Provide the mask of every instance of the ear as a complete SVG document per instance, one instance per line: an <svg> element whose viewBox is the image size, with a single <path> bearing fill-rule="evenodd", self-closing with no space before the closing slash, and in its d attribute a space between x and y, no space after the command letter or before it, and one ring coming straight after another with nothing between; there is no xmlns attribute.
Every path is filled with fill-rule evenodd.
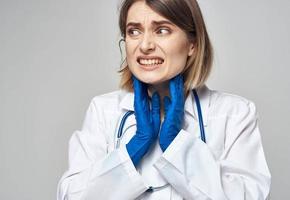
<svg viewBox="0 0 290 200"><path fill-rule="evenodd" d="M189 47L188 56L192 56L194 52L195 48L195 47L194 43L190 43Z"/></svg>

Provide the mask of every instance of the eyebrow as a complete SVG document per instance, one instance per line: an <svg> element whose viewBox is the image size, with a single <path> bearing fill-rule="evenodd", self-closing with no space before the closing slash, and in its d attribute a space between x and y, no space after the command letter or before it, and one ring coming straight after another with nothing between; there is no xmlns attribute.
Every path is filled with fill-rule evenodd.
<svg viewBox="0 0 290 200"><path fill-rule="evenodd" d="M171 25L175 25L171 22L166 20L163 20L159 21L152 21L151 25L152 24L155 26L166 24ZM141 23L133 22L129 22L126 26L126 27L130 26L141 27Z"/></svg>

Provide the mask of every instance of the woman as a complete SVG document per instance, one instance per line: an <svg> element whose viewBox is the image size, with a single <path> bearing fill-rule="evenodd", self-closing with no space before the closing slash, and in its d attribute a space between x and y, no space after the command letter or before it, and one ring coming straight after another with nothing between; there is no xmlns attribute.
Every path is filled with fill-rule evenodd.
<svg viewBox="0 0 290 200"><path fill-rule="evenodd" d="M206 87L205 82L210 72L212 64L212 49L199 7L196 0L125 0L121 7L119 23L126 49L126 61L121 71L121 90L94 97L89 105L81 131L75 131L70 140L69 147L69 168L58 183L58 200L70 199L77 200L110 199L126 200L133 199L152 199L156 200L171 199L210 199L214 200L233 199L237 200L242 199L254 200L266 199L269 193L271 178L264 155L257 120L257 112L253 102L242 97L211 90ZM204 124L206 136L201 135ZM123 123L123 133L118 132ZM202 110L198 110L199 100ZM122 120L125 114L128 120ZM202 122L199 114L204 118Z"/></svg>

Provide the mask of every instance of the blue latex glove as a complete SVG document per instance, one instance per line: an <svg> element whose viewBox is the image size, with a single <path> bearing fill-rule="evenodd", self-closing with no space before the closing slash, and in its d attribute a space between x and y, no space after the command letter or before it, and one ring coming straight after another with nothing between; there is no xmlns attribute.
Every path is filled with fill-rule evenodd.
<svg viewBox="0 0 290 200"><path fill-rule="evenodd" d="M184 118L184 89L183 76L180 74L170 80L169 84L171 100L167 96L163 98L164 104L164 108L165 116L160 132L159 143L162 150L164 152L174 139L180 131L182 127Z"/></svg>
<svg viewBox="0 0 290 200"><path fill-rule="evenodd" d="M160 126L160 98L158 93L156 91L152 96L152 108L150 111L149 98L147 90L147 85L139 80L133 76L134 96L134 104L135 116L137 127L136 133L131 139L126 146L129 155L135 166L138 164L142 157L146 154L150 147L153 141L157 138Z"/></svg>

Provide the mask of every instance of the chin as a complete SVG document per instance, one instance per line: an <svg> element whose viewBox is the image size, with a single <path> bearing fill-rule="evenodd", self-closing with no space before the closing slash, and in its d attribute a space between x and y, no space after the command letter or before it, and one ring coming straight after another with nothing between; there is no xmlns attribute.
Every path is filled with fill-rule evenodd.
<svg viewBox="0 0 290 200"><path fill-rule="evenodd" d="M153 85L163 83L161 82L167 81L159 77L150 77L146 76L148 77L143 77L141 76L139 80L140 80L145 83Z"/></svg>
<svg viewBox="0 0 290 200"><path fill-rule="evenodd" d="M159 79L155 78L147 77L140 77L140 80L145 83L150 84L155 84L159 82Z"/></svg>
<svg viewBox="0 0 290 200"><path fill-rule="evenodd" d="M134 75L135 76L141 81L147 84L156 85L154 84L159 84L166 81L168 77L168 75L164 74L164 71L162 74L162 71L156 70L149 72L144 71L142 70L136 69L132 69L131 71Z"/></svg>

